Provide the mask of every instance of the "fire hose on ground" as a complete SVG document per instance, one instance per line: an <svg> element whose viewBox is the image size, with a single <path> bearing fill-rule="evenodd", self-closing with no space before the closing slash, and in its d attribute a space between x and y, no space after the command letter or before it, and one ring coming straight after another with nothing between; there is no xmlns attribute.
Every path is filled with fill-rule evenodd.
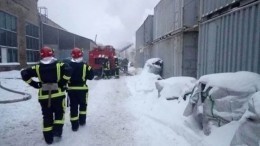
<svg viewBox="0 0 260 146"><path fill-rule="evenodd" d="M0 99L0 104L14 103L17 102L25 101L31 99L31 95L27 93L22 92L13 90L5 87L1 85L1 81L0 83L0 88L1 88L7 91L18 94L23 95L23 98L16 99L10 100L5 100L1 101Z"/></svg>

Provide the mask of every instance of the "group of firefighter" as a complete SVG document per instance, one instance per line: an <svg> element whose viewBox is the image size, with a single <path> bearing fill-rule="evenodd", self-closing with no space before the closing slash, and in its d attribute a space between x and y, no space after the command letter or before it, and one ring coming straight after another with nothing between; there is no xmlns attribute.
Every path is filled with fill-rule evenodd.
<svg viewBox="0 0 260 146"><path fill-rule="evenodd" d="M84 126L86 122L87 112L88 91L88 87L85 81L93 79L94 75L92 68L87 64L83 60L83 51L78 48L73 48L71 52L71 60L67 63L57 60L54 56L54 50L47 46L40 49L40 56L41 58L39 63L30 67L21 70L21 75L23 80L33 87L38 89L38 100L41 106L42 113L43 117L43 135L45 140L47 144L52 144L55 138L60 139L62 135L63 127L64 124L66 103L66 91L70 102L70 119L72 131L77 131L80 126Z"/></svg>
<svg viewBox="0 0 260 146"><path fill-rule="evenodd" d="M111 67L111 65L108 57L106 57L102 60L101 64L102 64L101 72L102 70L101 77L104 79L110 79L113 75L114 73L115 78L119 78L119 62L117 56L114 56L114 61L115 67L114 72L112 72Z"/></svg>
<svg viewBox="0 0 260 146"><path fill-rule="evenodd" d="M102 63L101 73L101 77L104 79L110 79L114 74L115 78L119 78L119 69L122 68L123 72L126 73L128 72L128 59L126 58L122 60L121 61L120 66L119 64L119 60L116 55L115 57L114 55L114 63L115 65L114 72L111 68L111 66L109 58L107 57L102 58L101 65Z"/></svg>

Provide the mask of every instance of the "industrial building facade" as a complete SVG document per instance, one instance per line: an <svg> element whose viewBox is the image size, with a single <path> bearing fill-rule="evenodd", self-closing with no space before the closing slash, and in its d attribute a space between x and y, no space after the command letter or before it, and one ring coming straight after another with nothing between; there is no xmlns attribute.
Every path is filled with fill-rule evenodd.
<svg viewBox="0 0 260 146"><path fill-rule="evenodd" d="M27 66L28 63L34 63L39 61L39 50L41 46L48 45L54 48L56 52L56 58L63 59L70 56L70 50L75 47L83 48L85 52L88 52L91 48L95 46L95 42L91 40L75 34L69 32L62 28L54 22L49 19L38 12L37 4L38 0L0 0L0 71L3 70L19 69L23 67ZM87 54L85 54L84 58L87 59Z"/></svg>
<svg viewBox="0 0 260 146"><path fill-rule="evenodd" d="M39 45L39 27L40 23L38 17L37 0L1 0L0 3L0 59L0 63L16 63L20 62L21 65L24 66L26 65L26 61L36 61L38 55Z"/></svg>
<svg viewBox="0 0 260 146"><path fill-rule="evenodd" d="M198 24L197 26L199 12L198 9L198 0L189 1L191 0L161 0L154 9L154 16L149 15L136 33L136 60L135 64L139 67L143 67L146 60L150 58L161 58L164 62L163 73L163 77L180 76L189 76L196 77L197 65L198 35Z"/></svg>
<svg viewBox="0 0 260 146"><path fill-rule="evenodd" d="M164 60L163 77L180 76L186 76L199 77L206 74L223 72L250 71L260 73L260 5L260 0L172 0L161 0L154 9L154 16L148 16L144 22L136 32L136 66L142 67L147 59L158 57Z"/></svg>
<svg viewBox="0 0 260 146"><path fill-rule="evenodd" d="M213 0L212 3L206 3L205 0L202 4L203 6L201 10L201 22L199 28L200 32L199 39L198 69L198 75L200 76L205 74L225 72L246 71L250 71L260 73L260 1L244 0L237 0L233 1L225 1L224 5L217 3L215 5Z"/></svg>

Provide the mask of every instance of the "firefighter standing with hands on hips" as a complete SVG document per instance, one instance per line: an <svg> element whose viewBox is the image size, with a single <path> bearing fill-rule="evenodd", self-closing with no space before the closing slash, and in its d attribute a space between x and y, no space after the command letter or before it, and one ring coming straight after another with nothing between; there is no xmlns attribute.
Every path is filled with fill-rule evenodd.
<svg viewBox="0 0 260 146"><path fill-rule="evenodd" d="M41 58L40 63L31 67L21 70L21 75L23 80L33 87L39 89L38 96L39 104L40 102L43 118L43 132L44 138L47 144L53 143L53 136L61 138L62 134L62 131L64 123L65 103L65 91L66 85L71 75L71 69L67 64L59 62L54 56L54 52L51 48L47 47L40 48L40 56ZM32 79L34 77L38 78L39 82Z"/></svg>
<svg viewBox="0 0 260 146"><path fill-rule="evenodd" d="M73 131L77 131L79 127L79 125L85 125L86 121L87 110L88 92L88 87L86 84L87 79L91 81L94 77L94 74L92 69L90 66L83 62L83 52L81 49L77 48L73 48L71 54L72 59L71 60L69 64L72 68L72 74L70 80L68 84L68 94L70 101L70 117L72 128Z"/></svg>

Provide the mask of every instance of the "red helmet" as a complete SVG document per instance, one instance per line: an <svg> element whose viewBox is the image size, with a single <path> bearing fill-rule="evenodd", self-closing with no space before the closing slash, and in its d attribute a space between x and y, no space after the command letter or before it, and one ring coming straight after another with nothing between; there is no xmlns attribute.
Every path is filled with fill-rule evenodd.
<svg viewBox="0 0 260 146"><path fill-rule="evenodd" d="M72 58L79 58L83 56L83 53L82 49L77 48L73 48L71 54Z"/></svg>
<svg viewBox="0 0 260 146"><path fill-rule="evenodd" d="M53 49L50 48L46 46L44 46L44 47L40 49L40 57L42 58L49 57L53 57L54 56L54 52Z"/></svg>

